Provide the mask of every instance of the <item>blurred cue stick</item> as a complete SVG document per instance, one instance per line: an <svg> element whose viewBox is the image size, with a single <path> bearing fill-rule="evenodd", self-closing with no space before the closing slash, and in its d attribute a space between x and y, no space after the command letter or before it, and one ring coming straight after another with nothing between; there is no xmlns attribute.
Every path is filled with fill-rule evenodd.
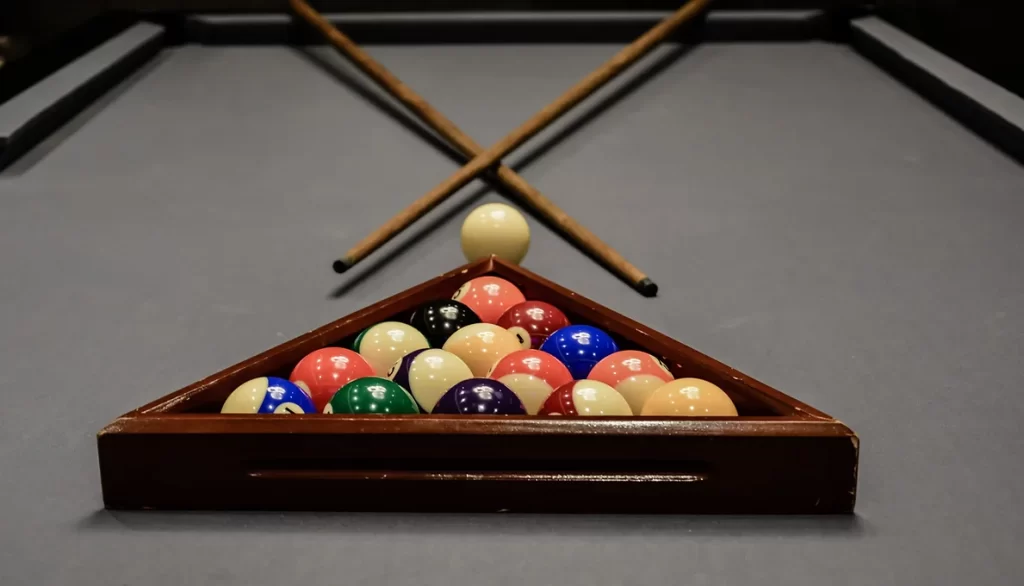
<svg viewBox="0 0 1024 586"><path fill-rule="evenodd" d="M692 0L626 47L517 129L486 151L422 98L372 58L303 0L290 0L293 10L328 39L335 47L354 62L357 67L413 112L425 123L446 138L472 159L451 177L416 201L358 244L333 265L340 274L353 266L474 178L495 164L506 154L527 140L651 50L680 26L699 14L711 0ZM495 171L498 178L579 247L589 253L647 297L656 295L658 285L614 250L569 216L509 168L502 165Z"/></svg>

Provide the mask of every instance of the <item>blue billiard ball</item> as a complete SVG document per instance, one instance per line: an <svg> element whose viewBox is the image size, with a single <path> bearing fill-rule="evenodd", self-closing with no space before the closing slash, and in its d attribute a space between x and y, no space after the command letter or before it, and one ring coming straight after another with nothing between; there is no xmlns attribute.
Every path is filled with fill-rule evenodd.
<svg viewBox="0 0 1024 586"><path fill-rule="evenodd" d="M571 325L559 329L552 333L545 342L541 345L540 350L553 355L567 367L575 380L581 380L586 378L592 368L605 357L618 351L617 345L609 334L595 327L583 325Z"/></svg>
<svg viewBox="0 0 1024 586"><path fill-rule="evenodd" d="M260 377L246 382L235 389L228 397L222 406L221 413L264 414L292 414L313 413L317 412L308 393L300 387L290 381L275 377Z"/></svg>

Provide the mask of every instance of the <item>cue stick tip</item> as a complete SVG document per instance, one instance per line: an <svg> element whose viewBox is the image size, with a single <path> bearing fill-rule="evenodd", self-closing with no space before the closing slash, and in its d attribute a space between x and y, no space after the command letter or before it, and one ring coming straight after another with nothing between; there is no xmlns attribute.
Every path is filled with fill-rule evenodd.
<svg viewBox="0 0 1024 586"><path fill-rule="evenodd" d="M346 259L338 259L333 262L333 270L338 274L342 274L352 267L354 263Z"/></svg>
<svg viewBox="0 0 1024 586"><path fill-rule="evenodd" d="M635 285L639 292L646 297L654 297L657 295L658 287L650 278L645 277Z"/></svg>

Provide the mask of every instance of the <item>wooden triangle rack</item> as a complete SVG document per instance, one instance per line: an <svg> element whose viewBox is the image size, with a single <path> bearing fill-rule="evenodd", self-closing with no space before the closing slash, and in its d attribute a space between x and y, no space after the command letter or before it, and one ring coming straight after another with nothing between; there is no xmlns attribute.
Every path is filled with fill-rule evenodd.
<svg viewBox="0 0 1024 586"><path fill-rule="evenodd" d="M97 435L104 502L109 509L397 510L460 511L751 513L849 513L854 508L859 448L857 436L841 422L668 337L517 266L493 258L466 265L301 336L119 417ZM662 358L677 377L699 377L719 385L731 396L741 416L729 418L548 418L532 416L463 416L221 415L218 409L230 391L246 380L267 375L287 377L293 365L309 352L327 346L349 344L362 329L388 319L404 320L425 301L450 297L464 281L483 275L496 275L516 283L528 298L549 302L562 309L574 323L589 323L610 332L624 348L642 349Z"/></svg>

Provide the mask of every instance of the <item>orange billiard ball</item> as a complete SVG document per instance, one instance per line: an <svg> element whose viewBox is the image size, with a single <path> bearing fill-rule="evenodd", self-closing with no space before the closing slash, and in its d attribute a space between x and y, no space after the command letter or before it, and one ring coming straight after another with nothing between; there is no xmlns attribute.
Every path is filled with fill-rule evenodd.
<svg viewBox="0 0 1024 586"><path fill-rule="evenodd" d="M481 323L467 326L460 329L450 336L442 349L461 359L470 369L476 377L483 377L497 361L520 349L519 341L515 336L499 326L487 323Z"/></svg>
<svg viewBox="0 0 1024 586"><path fill-rule="evenodd" d="M616 389L628 402L634 414L639 415L646 401L654 391L673 380L673 375L663 363L651 354L634 350L625 350L611 354L597 363L588 375L588 379L600 381Z"/></svg>
<svg viewBox="0 0 1024 586"><path fill-rule="evenodd" d="M671 381L658 389L648 398L642 409L640 414L646 416L737 416L738 412L730 397L718 386L708 381L695 378L684 378Z"/></svg>
<svg viewBox="0 0 1024 586"><path fill-rule="evenodd" d="M473 279L463 284L455 293L452 298L467 306L485 323L496 324L503 313L513 306L526 300L522 292L512 283L502 278L491 276L481 276Z"/></svg>

